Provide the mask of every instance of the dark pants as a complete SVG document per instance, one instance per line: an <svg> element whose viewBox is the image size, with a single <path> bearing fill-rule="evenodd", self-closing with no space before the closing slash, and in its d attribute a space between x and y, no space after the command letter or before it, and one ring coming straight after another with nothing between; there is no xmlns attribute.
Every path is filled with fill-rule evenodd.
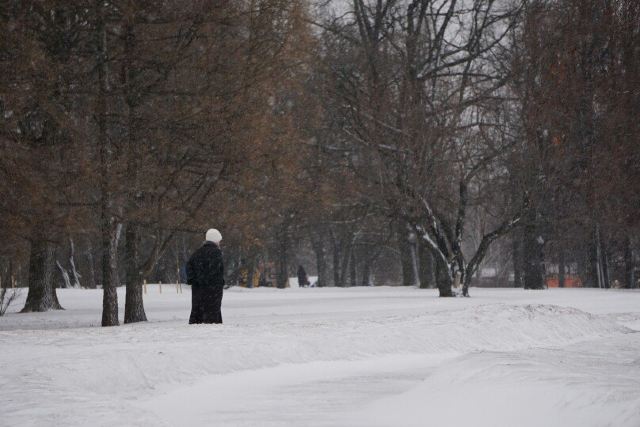
<svg viewBox="0 0 640 427"><path fill-rule="evenodd" d="M223 293L223 287L206 287L192 286L192 309L188 324L212 323L221 324L222 322L221 309L221 304Z"/></svg>

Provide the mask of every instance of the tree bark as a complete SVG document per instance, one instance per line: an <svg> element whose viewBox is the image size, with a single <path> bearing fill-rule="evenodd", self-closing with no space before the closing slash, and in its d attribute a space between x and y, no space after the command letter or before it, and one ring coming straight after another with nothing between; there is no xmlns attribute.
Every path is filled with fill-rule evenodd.
<svg viewBox="0 0 640 427"><path fill-rule="evenodd" d="M558 285L561 289L565 287L565 267L566 269L565 262L565 252L563 248L559 249L558 266Z"/></svg>
<svg viewBox="0 0 640 427"><path fill-rule="evenodd" d="M346 287L348 286L348 277L350 262L353 249L354 250L352 241L350 237L343 235L340 240L341 250L342 258L341 256L340 275L340 280L341 286Z"/></svg>
<svg viewBox="0 0 640 427"><path fill-rule="evenodd" d="M413 280L413 285L421 288L419 265L417 250L417 244L415 240L415 235L413 239L410 243L410 249L411 261Z"/></svg>
<svg viewBox="0 0 640 427"><path fill-rule="evenodd" d="M133 223L126 224L124 253L125 263L126 285L125 312L124 317L124 324L147 321L143 300L142 278L138 266L138 254L139 236L137 228Z"/></svg>
<svg viewBox="0 0 640 427"><path fill-rule="evenodd" d="M530 208L524 227L523 258L524 274L523 276L525 289L544 289L544 276L543 263L544 259L543 250L543 242L536 224L536 215L534 210Z"/></svg>
<svg viewBox="0 0 640 427"><path fill-rule="evenodd" d="M77 270L75 262L75 247L73 239L69 239L70 247L70 253L69 262L72 276L73 280L72 285L75 288L81 288L81 281L80 283L81 276Z"/></svg>
<svg viewBox="0 0 640 427"><path fill-rule="evenodd" d="M418 258L420 282L420 288L426 289L427 288L431 288L435 286L434 261L431 252L427 246L419 241L418 244Z"/></svg>
<svg viewBox="0 0 640 427"><path fill-rule="evenodd" d="M333 265L333 285L336 287L342 287L343 285L341 282L341 274L340 276L341 268L340 264L341 258L340 244L339 239L336 239L332 232L332 247L333 251L332 255Z"/></svg>
<svg viewBox="0 0 640 427"><path fill-rule="evenodd" d="M397 233L397 241L400 257L402 272L402 286L412 286L416 284L416 280L411 245L407 237L407 233L402 226L398 226Z"/></svg>
<svg viewBox="0 0 640 427"><path fill-rule="evenodd" d="M256 269L255 268L255 259L252 255L248 260L247 265L247 278L246 287L249 288L253 288L253 280L255 273Z"/></svg>
<svg viewBox="0 0 640 427"><path fill-rule="evenodd" d="M71 288L71 284L70 277L66 269L61 265L59 261L56 260L55 263L57 267L60 272L64 284L63 288Z"/></svg>
<svg viewBox="0 0 640 427"><path fill-rule="evenodd" d="M127 217L129 221L125 226L125 265L126 283L125 314L124 323L133 323L147 320L143 302L143 278L138 254L139 240L139 234L136 224L130 219L136 214L139 182L138 177L138 172L139 157L135 115L136 99L133 85L134 77L134 56L135 36L133 22L129 21L125 27L125 44L126 76L125 95L127 106L127 123L128 133L127 156L127 175L129 182L127 212Z"/></svg>
<svg viewBox="0 0 640 427"><path fill-rule="evenodd" d="M522 243L523 239L521 231L517 229L512 241L512 257L514 276L514 287L518 288L523 287L523 256Z"/></svg>
<svg viewBox="0 0 640 427"><path fill-rule="evenodd" d="M599 224L596 223L593 228L591 246L590 263L591 261L591 274L593 278L593 286L600 288L604 288L605 286L604 274L603 259L600 230Z"/></svg>
<svg viewBox="0 0 640 427"><path fill-rule="evenodd" d="M90 239L88 237L87 242L87 255L89 267L90 275L90 282L87 287L92 289L96 289L97 285L96 265L94 251L94 247Z"/></svg>
<svg viewBox="0 0 640 427"><path fill-rule="evenodd" d="M434 257L436 258L436 282L439 292L439 297L451 297L455 296L452 289L453 281L449 267L445 262L438 257Z"/></svg>
<svg viewBox="0 0 640 427"><path fill-rule="evenodd" d="M115 326L119 324L118 317L118 306L115 271L116 265L116 247L117 241L115 219L111 211L112 205L109 177L111 166L112 149L107 132L107 95L109 90L107 56L107 34L104 15L104 5L103 1L96 1L97 15L97 29L96 33L98 45L97 57L98 83L99 88L96 105L96 114L98 122L98 136L100 183L100 219L102 262L103 309L102 318L102 326Z"/></svg>
<svg viewBox="0 0 640 427"><path fill-rule="evenodd" d="M80 279L81 277L76 268L75 261L75 251L73 239L69 239L70 246L69 253L69 261L68 259L69 269L65 268L60 262L56 260L55 263L62 277L64 284L63 288L80 288Z"/></svg>
<svg viewBox="0 0 640 427"><path fill-rule="evenodd" d="M103 220L102 243L102 271L103 303L102 326L115 326L119 325L118 314L118 304L117 287L118 283L117 270L117 249L121 224L116 225L113 217L108 217Z"/></svg>
<svg viewBox="0 0 640 427"><path fill-rule="evenodd" d="M29 289L25 305L21 312L42 312L50 310L61 310L63 309L59 303L53 281L54 249L53 245L40 237L42 236L36 236L31 242L29 265Z"/></svg>
<svg viewBox="0 0 640 427"><path fill-rule="evenodd" d="M277 280L277 288L285 288L287 284L288 278L288 248L289 244L288 239L288 228L286 224L281 225L281 231L278 238L278 257Z"/></svg>
<svg viewBox="0 0 640 427"><path fill-rule="evenodd" d="M601 244L602 250L602 258L603 278L604 288L610 288L611 279L610 276L609 258L610 258L609 252L604 244Z"/></svg>
<svg viewBox="0 0 640 427"><path fill-rule="evenodd" d="M578 273L581 279L583 287L593 287L594 285L591 270L591 238L589 237L586 241L584 240L582 241L580 246L577 250L577 261Z"/></svg>
<svg viewBox="0 0 640 427"><path fill-rule="evenodd" d="M312 239L312 244L316 257L316 264L318 277L317 282L317 287L325 287L327 284L327 265L325 249L323 237L319 236Z"/></svg>
<svg viewBox="0 0 640 427"><path fill-rule="evenodd" d="M371 284L371 265L373 261L374 260L370 257L365 257L365 259L363 263L362 262L362 267L361 286L370 286Z"/></svg>
<svg viewBox="0 0 640 427"><path fill-rule="evenodd" d="M624 249L625 271L625 287L631 289L636 287L635 279L635 271L633 259L633 250L631 241L630 237L626 236L624 243Z"/></svg>
<svg viewBox="0 0 640 427"><path fill-rule="evenodd" d="M357 286L357 272L356 268L357 268L356 262L355 251L352 247L351 253L350 260L349 258L350 280L350 286L354 287Z"/></svg>

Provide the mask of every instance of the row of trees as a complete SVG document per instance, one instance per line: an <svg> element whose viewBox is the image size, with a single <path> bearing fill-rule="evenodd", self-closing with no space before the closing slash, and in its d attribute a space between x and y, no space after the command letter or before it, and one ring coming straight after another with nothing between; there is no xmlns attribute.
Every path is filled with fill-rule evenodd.
<svg viewBox="0 0 640 427"><path fill-rule="evenodd" d="M640 174L640 140L636 120L640 99L638 83L640 7L635 1L451 1L417 0L413 1L352 1L322 23L321 51L324 62L319 71L326 80L318 94L324 101L327 144L347 158L354 185L350 199L370 208L378 218L385 218L397 239L405 284L436 284L442 297L451 295L451 284L462 284L463 294L497 239L509 233L512 247L498 263L512 259L515 286L544 288L546 270L556 270L560 287L569 271L587 286L610 287L614 279L627 287L636 287ZM493 252L505 252L504 243Z"/></svg>
<svg viewBox="0 0 640 427"><path fill-rule="evenodd" d="M535 247L534 236L543 236L544 243L538 245L536 258L541 259L543 254L557 263L560 283L564 280L565 265L573 264L586 285L609 288L614 277L628 287L636 287L634 249L637 245L640 177L640 136L638 124L633 122L640 109L640 82L636 77L640 69L640 52L637 47L640 40L640 5L634 1L584 1L567 0L555 2L528 2L524 4L523 26L513 66L519 76L513 86L521 101L522 131L529 145L521 151L527 157L528 183L536 202L524 227L525 246Z"/></svg>
<svg viewBox="0 0 640 427"><path fill-rule="evenodd" d="M296 168L290 144L296 137L284 95L291 90L289 76L304 54L303 7L295 2L277 0L260 2L169 2L89 1L9 2L2 10L2 189L2 231L15 243L29 242L29 294L23 312L59 308L52 279L55 247L70 244L75 253L87 250L97 254L95 279L104 289L102 324L118 324L116 287L123 270L126 285L125 322L145 321L141 285L179 234L204 229L213 221L225 229L248 226L243 214L258 204L249 195L257 170L271 168L270 178L286 181ZM75 281L78 276L71 257L69 262ZM84 236L89 243L74 243ZM8 254L15 255L15 249L7 248Z"/></svg>
<svg viewBox="0 0 640 427"><path fill-rule="evenodd" d="M556 265L561 286L568 271L576 271L587 285L608 287L616 277L628 287L635 287L640 203L639 113L640 7L634 0L375 0L315 3L279 0L203 2L58 1L7 1L0 15L0 145L1 272L5 285L16 272L28 278L29 290L25 312L59 308L54 283L103 287L103 325L118 324L116 286L126 284L125 323L146 320L141 289L143 279L172 280L206 227L222 228L231 279L244 270L251 276L261 262L274 261L278 286L284 286L291 267L302 259L314 263L319 286L365 285L384 282L437 287L441 296L452 296L454 286L462 285L464 295L488 256L493 264L512 262L515 286L543 288L546 265Z"/></svg>

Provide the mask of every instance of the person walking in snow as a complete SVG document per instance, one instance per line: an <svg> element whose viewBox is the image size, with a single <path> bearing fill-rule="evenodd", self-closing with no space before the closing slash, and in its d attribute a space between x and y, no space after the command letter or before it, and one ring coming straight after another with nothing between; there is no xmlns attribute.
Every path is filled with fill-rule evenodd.
<svg viewBox="0 0 640 427"><path fill-rule="evenodd" d="M221 306L224 284L224 268L220 243L222 239L221 233L216 229L209 229L206 233L206 242L192 254L186 265L187 284L192 286L192 308L189 320L189 324L211 323L222 324Z"/></svg>
<svg viewBox="0 0 640 427"><path fill-rule="evenodd" d="M309 282L307 274L305 270L302 265L299 265L297 272L298 282L299 287L308 287L310 283Z"/></svg>

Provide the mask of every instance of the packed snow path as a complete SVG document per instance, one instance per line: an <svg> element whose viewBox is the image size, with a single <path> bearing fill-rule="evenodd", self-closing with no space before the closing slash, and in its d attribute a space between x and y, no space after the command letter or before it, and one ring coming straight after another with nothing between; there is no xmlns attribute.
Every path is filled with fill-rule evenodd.
<svg viewBox="0 0 640 427"><path fill-rule="evenodd" d="M640 333L640 291L570 289L538 291L472 289L472 298L438 299L433 291L410 288L299 289L230 289L223 300L224 325L186 325L191 297L187 286L180 295L173 286L163 285L163 294L153 285L144 299L149 323L99 328L101 296L99 291L59 290L59 298L66 311L17 315L20 301L0 321L0 387L2 393L1 426L89 425L184 426L498 426L640 426Z"/></svg>

